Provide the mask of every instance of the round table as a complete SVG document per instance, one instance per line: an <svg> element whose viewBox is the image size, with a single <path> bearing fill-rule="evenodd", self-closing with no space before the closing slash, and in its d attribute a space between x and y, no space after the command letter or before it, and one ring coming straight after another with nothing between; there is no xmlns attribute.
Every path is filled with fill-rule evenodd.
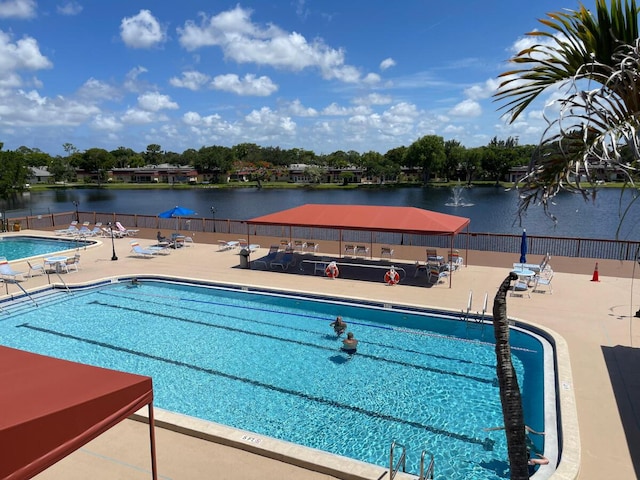
<svg viewBox="0 0 640 480"><path fill-rule="evenodd" d="M51 257L44 258L45 270L50 270L52 266L55 270L58 273L62 270L60 266L66 263L68 257L64 256L53 256Z"/></svg>

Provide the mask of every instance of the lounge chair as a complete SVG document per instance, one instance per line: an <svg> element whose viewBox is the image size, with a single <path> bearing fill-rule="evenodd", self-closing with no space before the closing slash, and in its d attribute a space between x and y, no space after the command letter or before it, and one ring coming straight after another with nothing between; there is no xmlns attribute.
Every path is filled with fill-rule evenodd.
<svg viewBox="0 0 640 480"><path fill-rule="evenodd" d="M294 251L292 249L288 248L282 255L275 258L270 263L270 268L278 267L282 268L283 271L288 269L289 266L295 263Z"/></svg>
<svg viewBox="0 0 640 480"><path fill-rule="evenodd" d="M86 226L87 225L82 225L78 230L77 234L81 236L93 236L93 231Z"/></svg>
<svg viewBox="0 0 640 480"><path fill-rule="evenodd" d="M157 249L144 248L140 246L137 241L130 242L132 252L138 256L143 257L151 257L156 255L159 253Z"/></svg>
<svg viewBox="0 0 640 480"><path fill-rule="evenodd" d="M13 269L6 259L0 262L0 274L4 280L9 280L15 282L19 279L16 277L21 277L24 279L25 272L21 272L13 270Z"/></svg>
<svg viewBox="0 0 640 480"><path fill-rule="evenodd" d="M268 269L270 264L277 256L280 251L279 245L271 245L268 254L264 257L260 259L254 260L252 263L254 266L258 264L263 264L265 269Z"/></svg>
<svg viewBox="0 0 640 480"><path fill-rule="evenodd" d="M115 224L117 228L123 235L124 236L134 236L138 234L140 230L134 229L128 229L124 227L121 223L117 221Z"/></svg>
<svg viewBox="0 0 640 480"><path fill-rule="evenodd" d="M120 238L124 237L124 234L119 230L117 228L101 227L103 237L107 237L108 238L112 236L115 238Z"/></svg>
<svg viewBox="0 0 640 480"><path fill-rule="evenodd" d="M27 263L29 267L28 275L31 279L34 275L44 275L45 271L44 264L42 263L35 263L31 261L27 260Z"/></svg>
<svg viewBox="0 0 640 480"><path fill-rule="evenodd" d="M78 228L75 225L75 223L71 223L68 228L62 229L54 230L54 234L57 235L70 235L75 233L78 232Z"/></svg>
<svg viewBox="0 0 640 480"><path fill-rule="evenodd" d="M520 263L513 263L513 269L516 270L518 269L523 270L529 270L533 271L538 274L544 271L550 267L549 262L551 257L548 252L543 258L540 264Z"/></svg>
<svg viewBox="0 0 640 480"><path fill-rule="evenodd" d="M194 244L193 238L190 236L185 236L183 242L185 247L188 246L193 246Z"/></svg>
<svg viewBox="0 0 640 480"><path fill-rule="evenodd" d="M234 249L239 245L239 241L232 241L218 240L218 251L224 251L232 249Z"/></svg>

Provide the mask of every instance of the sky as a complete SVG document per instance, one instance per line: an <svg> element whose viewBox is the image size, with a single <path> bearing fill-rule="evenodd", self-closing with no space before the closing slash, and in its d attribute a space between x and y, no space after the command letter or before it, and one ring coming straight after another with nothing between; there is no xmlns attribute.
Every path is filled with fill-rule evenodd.
<svg viewBox="0 0 640 480"><path fill-rule="evenodd" d="M0 0L0 138L5 150L25 146L56 155L66 155L63 145L70 144L81 151L96 147L113 150L123 146L141 153L151 144L176 153L205 146L254 143L264 147L297 148L327 154L335 151L380 152L407 145L426 135L437 135L470 148L488 144L492 138L517 138L520 144L537 144L545 125L542 112L554 93L546 94L510 125L492 97L499 84L498 75L509 69L508 58L532 42L524 34L543 27L539 20L549 12L579 8L578 0L508 0L439 2L423 0L311 0L235 1L207 0L159 1L145 0ZM585 7L593 8L594 0L584 0Z"/></svg>

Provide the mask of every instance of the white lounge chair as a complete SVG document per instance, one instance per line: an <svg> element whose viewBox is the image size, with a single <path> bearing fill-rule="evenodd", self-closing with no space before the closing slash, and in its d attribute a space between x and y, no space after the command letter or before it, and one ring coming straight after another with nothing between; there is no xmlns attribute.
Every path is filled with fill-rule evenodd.
<svg viewBox="0 0 640 480"><path fill-rule="evenodd" d="M134 242L130 242L132 252L141 257L151 257L156 255L159 253L158 250L151 249L149 248L145 248L141 247L137 241L132 241Z"/></svg>
<svg viewBox="0 0 640 480"><path fill-rule="evenodd" d="M22 277L24 279L25 272L14 271L10 264L4 259L0 264L0 274L4 280L10 280L16 282L18 279L18 277Z"/></svg>
<svg viewBox="0 0 640 480"><path fill-rule="evenodd" d="M134 236L138 234L140 230L134 229L128 229L124 227L121 223L117 221L115 224L117 228L123 235L124 236Z"/></svg>

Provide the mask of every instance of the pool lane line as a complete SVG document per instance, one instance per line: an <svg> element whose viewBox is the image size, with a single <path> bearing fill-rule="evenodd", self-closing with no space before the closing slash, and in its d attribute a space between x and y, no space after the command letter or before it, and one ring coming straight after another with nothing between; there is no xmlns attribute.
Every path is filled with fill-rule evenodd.
<svg viewBox="0 0 640 480"><path fill-rule="evenodd" d="M216 370L147 353L98 341L35 326L26 323L19 325L19 327L61 337L140 357L216 376L248 384L280 393L299 397L311 401L333 407L351 411L363 415L409 426L413 428L422 429L434 434L445 436L468 443L480 445L487 451L492 451L495 441L489 438L481 439L431 426L370 410L364 408L346 404L285 388L246 378Z"/></svg>
<svg viewBox="0 0 640 480"><path fill-rule="evenodd" d="M199 320L194 320L161 313L152 312L143 310L100 302L96 300L89 303L97 304L104 307L108 307L172 320L212 328L266 338L287 343L292 343L313 348L335 352L335 347L329 347L322 345L294 340L264 333L249 331L230 326L213 324ZM497 387L498 385L496 376L491 379L484 378L422 365L415 364L364 353L358 352L357 356L405 367L418 369L437 374L453 376L491 385Z"/></svg>
<svg viewBox="0 0 640 480"><path fill-rule="evenodd" d="M206 304L266 312L297 317L326 321L326 318L313 315L302 314L265 308L247 307L217 301L189 299L184 297L164 295L157 295L151 294L150 296L187 302ZM495 342L487 342L479 340L464 339L459 337L440 334L401 327L391 327L383 325L364 323L365 322L350 321L351 325L358 325L376 329L381 329L426 336L448 340L495 347ZM536 351L523 347L518 347L512 346L511 350L522 351L532 353L537 353ZM461 321L461 317L451 315L446 317L455 320ZM388 310L393 313L400 314L405 313L397 310ZM311 301L306 299L301 299L301 301ZM125 298L132 298L128 296Z"/></svg>
<svg viewBox="0 0 640 480"><path fill-rule="evenodd" d="M366 343L388 349L403 351L407 353L417 354L429 357L489 368L495 369L495 364L486 364L474 362L469 360L415 350L406 349L395 345L391 345L367 341ZM360 322L351 321L347 324L383 329L396 332L409 333L435 338L452 339L458 341L465 341L474 344L495 347L495 344L463 339L444 335L412 330L399 327L392 327L377 325L373 325ZM227 318L287 329L307 333L321 333L314 330L302 329L279 323L266 322L258 320L216 312L205 311L193 309L191 311L198 313L206 313L212 315L223 316ZM300 315L276 310L260 309L219 302L203 302L195 301L198 303L204 303L233 308L248 310L256 310L270 313L281 314L317 320L329 321L324 317L309 315ZM131 299L137 296L119 295L114 295L113 293L99 292L107 296ZM155 295L155 297L160 298L176 300L182 300L182 297L175 297ZM512 347L512 350L517 350L519 347ZM164 306L166 305L159 303L154 304Z"/></svg>

